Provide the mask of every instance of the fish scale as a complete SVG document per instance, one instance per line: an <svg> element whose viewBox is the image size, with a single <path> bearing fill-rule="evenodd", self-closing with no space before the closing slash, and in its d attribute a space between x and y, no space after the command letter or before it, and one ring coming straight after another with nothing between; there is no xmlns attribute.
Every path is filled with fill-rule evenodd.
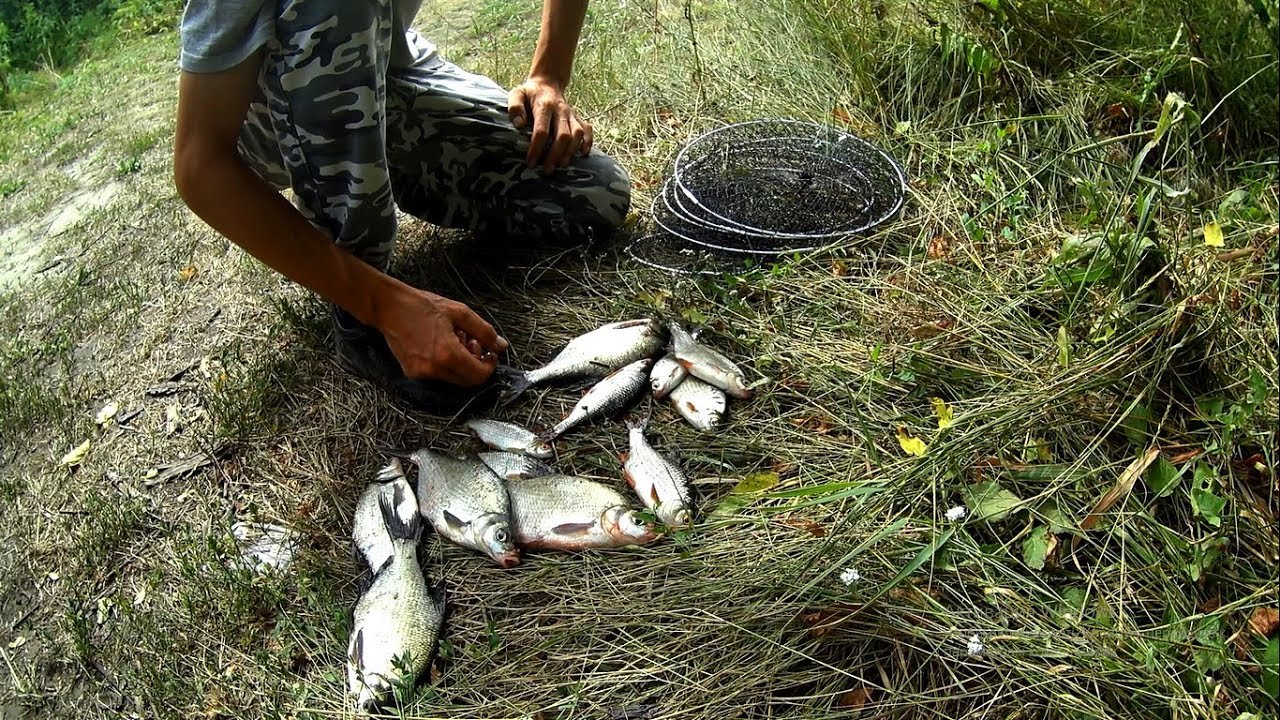
<svg viewBox="0 0 1280 720"><path fill-rule="evenodd" d="M353 521L352 540L371 571L377 571L393 553L392 541L386 529L380 508L380 498L400 498L400 504L396 506L397 515L406 522L419 511L411 486L404 475L402 466L398 459L393 458L387 465L381 468L374 482L370 483L358 498Z"/></svg>
<svg viewBox="0 0 1280 720"><path fill-rule="evenodd" d="M610 487L581 477L561 475L548 475L510 482L508 487L512 503L512 514L518 542L523 546L572 550L642 544L656 538L651 526L639 517L622 494Z"/></svg>
<svg viewBox="0 0 1280 720"><path fill-rule="evenodd" d="M602 376L642 358L652 357L660 350L665 339L661 324L653 319L635 319L605 325L573 339L546 365L526 372L507 369L510 385L505 394L508 400L513 399L533 385L557 380L591 376Z"/></svg>
<svg viewBox="0 0 1280 720"><path fill-rule="evenodd" d="M649 443L644 433L648 418L628 423L630 450L624 460L624 476L644 504L655 512L660 520L669 526L676 528L686 527L692 523L691 500L688 479L678 465L659 454Z"/></svg>
<svg viewBox="0 0 1280 720"><path fill-rule="evenodd" d="M472 431L485 443L493 449L511 452L520 452L536 458L544 459L552 457L553 453L551 446L538 438L536 434L529 430L513 423L495 420L473 418L466 421L465 426Z"/></svg>
<svg viewBox="0 0 1280 720"><path fill-rule="evenodd" d="M646 385L649 370L652 360L644 359L632 363L616 371L589 389L565 418L541 437L548 440L557 438L569 430L589 420L604 417L611 417L629 406L643 390Z"/></svg>
<svg viewBox="0 0 1280 720"><path fill-rule="evenodd" d="M379 494L379 509L393 550L378 570L370 587L358 601L354 610L348 652L348 693L357 712L371 713L388 700L394 686L411 683L427 668L438 641L445 611L442 591L438 590L433 598L418 562L417 547L422 527L422 518L414 512L406 522L397 512L407 491L408 502L413 503L412 491L406 485L398 487L391 497Z"/></svg>
<svg viewBox="0 0 1280 720"><path fill-rule="evenodd" d="M510 505L504 481L479 460L455 458L428 448L422 448L409 455L418 468L417 494L421 513L441 536L455 543L487 554L503 567L518 565L519 557L514 545L509 521Z"/></svg>
<svg viewBox="0 0 1280 720"><path fill-rule="evenodd" d="M689 423L700 430L709 431L718 427L725 411L727 401L724 391L696 377L688 377L671 391L669 397L671 404Z"/></svg>
<svg viewBox="0 0 1280 720"><path fill-rule="evenodd" d="M692 335L676 324L672 324L670 328L671 342L671 353L682 366L693 376L701 379L740 399L749 399L752 393L746 384L745 376L736 364L715 350L696 341Z"/></svg>

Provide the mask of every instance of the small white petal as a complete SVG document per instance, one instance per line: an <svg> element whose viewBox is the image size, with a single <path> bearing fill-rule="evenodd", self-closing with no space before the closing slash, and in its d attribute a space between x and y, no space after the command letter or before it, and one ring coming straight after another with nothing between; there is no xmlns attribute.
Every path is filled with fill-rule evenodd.
<svg viewBox="0 0 1280 720"><path fill-rule="evenodd" d="M861 580L861 574L854 568L850 567L842 571L840 575L840 580L847 585L851 585Z"/></svg>
<svg viewBox="0 0 1280 720"><path fill-rule="evenodd" d="M968 639L967 650L969 655L974 656L978 656L984 654L985 648L980 639L979 635L975 634Z"/></svg>
<svg viewBox="0 0 1280 720"><path fill-rule="evenodd" d="M967 509L963 506L955 506L946 511L945 516L948 521L954 522L963 519L967 513Z"/></svg>

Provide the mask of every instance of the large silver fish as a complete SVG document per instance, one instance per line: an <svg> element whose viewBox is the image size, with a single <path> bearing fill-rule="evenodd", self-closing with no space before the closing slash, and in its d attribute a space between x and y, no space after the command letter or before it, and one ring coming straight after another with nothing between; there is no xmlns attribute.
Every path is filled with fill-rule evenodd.
<svg viewBox="0 0 1280 720"><path fill-rule="evenodd" d="M455 543L489 555L500 567L509 568L519 564L519 555L510 526L510 503L503 480L479 460L459 459L424 447L409 455L418 468L417 497L421 513L441 536Z"/></svg>
<svg viewBox="0 0 1280 720"><path fill-rule="evenodd" d="M570 412L561 422L541 436L544 440L553 440L578 425L590 420L602 417L612 417L631 405L643 391L647 382L649 368L652 363L651 359L643 359L634 362L614 372L589 389Z"/></svg>
<svg viewBox="0 0 1280 720"><path fill-rule="evenodd" d="M466 422L465 426L472 431L488 446L497 450L522 453L541 459L551 458L554 452L550 444L539 439L535 433L516 424L497 420L472 418Z"/></svg>
<svg viewBox="0 0 1280 720"><path fill-rule="evenodd" d="M523 547L576 550L644 544L656 538L655 530L631 508L622 494L603 484L579 477L560 475L549 475L508 483L517 542Z"/></svg>
<svg viewBox="0 0 1280 720"><path fill-rule="evenodd" d="M659 454L649 443L644 433L648 418L628 422L630 451L624 458L624 477L645 505L655 512L659 520L673 528L687 528L692 522L691 498L688 478L675 462Z"/></svg>
<svg viewBox="0 0 1280 720"><path fill-rule="evenodd" d="M541 460L519 453L492 451L480 453L478 457L483 462L497 475L507 480L516 480L553 474L555 470Z"/></svg>
<svg viewBox="0 0 1280 720"><path fill-rule="evenodd" d="M411 486L405 476L399 459L393 458L387 465L380 469L374 481L367 486L357 501L353 522L352 533L354 544L371 570L376 572L392 556L393 546L382 516L380 502L382 498L399 499L395 509L402 522L408 523L412 517L420 513Z"/></svg>
<svg viewBox="0 0 1280 720"><path fill-rule="evenodd" d="M670 328L671 338L671 353L676 359L690 374L711 384L738 398L746 399L751 397L751 391L747 386L745 376L736 364L715 350L696 341L692 335L676 324L672 324Z"/></svg>
<svg viewBox="0 0 1280 720"><path fill-rule="evenodd" d="M642 358L653 357L661 348L665 338L661 324L653 319L637 319L608 324L573 339L545 366L526 372L509 370L508 374L515 373L505 394L508 399L518 396L532 385L562 379L584 377L599 377Z"/></svg>
<svg viewBox="0 0 1280 720"><path fill-rule="evenodd" d="M725 393L720 389L695 377L689 377L672 390L669 397L672 405L689 423L700 430L709 431L718 427L725 411L727 399Z"/></svg>
<svg viewBox="0 0 1280 720"><path fill-rule="evenodd" d="M650 373L650 385L655 399L662 399L668 396L670 392L683 382L689 373L672 355L668 354L654 363Z"/></svg>
<svg viewBox="0 0 1280 720"><path fill-rule="evenodd" d="M444 615L443 587L438 587L434 597L428 587L418 562L417 545L422 529L422 518L414 512L406 523L396 509L403 504L407 487L395 483L393 497L379 496L379 507L393 550L377 571L370 588L356 603L348 652L348 691L356 712L371 713L390 699L394 687L411 684L427 667L436 648ZM406 495L412 503L412 492Z"/></svg>

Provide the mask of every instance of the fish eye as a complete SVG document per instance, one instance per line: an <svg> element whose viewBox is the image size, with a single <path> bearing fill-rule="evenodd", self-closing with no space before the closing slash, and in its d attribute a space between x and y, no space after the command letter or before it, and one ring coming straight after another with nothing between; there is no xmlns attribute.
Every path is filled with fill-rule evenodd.
<svg viewBox="0 0 1280 720"><path fill-rule="evenodd" d="M494 534L495 541L501 544L506 544L509 540L509 534L505 528L498 528Z"/></svg>
<svg viewBox="0 0 1280 720"><path fill-rule="evenodd" d="M644 519L634 513L630 515L632 523L638 527L643 527L645 524Z"/></svg>

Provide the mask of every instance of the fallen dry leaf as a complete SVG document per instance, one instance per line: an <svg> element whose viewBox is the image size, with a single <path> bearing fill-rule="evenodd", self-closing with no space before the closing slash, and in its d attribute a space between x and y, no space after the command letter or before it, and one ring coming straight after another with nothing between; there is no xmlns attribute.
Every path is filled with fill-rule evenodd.
<svg viewBox="0 0 1280 720"><path fill-rule="evenodd" d="M789 517L779 520L781 524L789 527L807 532L815 537L823 537L827 534L825 528L817 522L804 518Z"/></svg>
<svg viewBox="0 0 1280 720"><path fill-rule="evenodd" d="M818 435L826 435L830 433L832 429L831 423L825 419L815 416L807 418L791 418L789 422L798 428L806 430Z"/></svg>
<svg viewBox="0 0 1280 720"><path fill-rule="evenodd" d="M1204 244L1211 247L1224 247L1224 238L1222 228L1215 222L1210 222L1204 226Z"/></svg>
<svg viewBox="0 0 1280 720"><path fill-rule="evenodd" d="M1255 608L1249 620L1249 629L1260 637L1268 638L1275 633L1280 626L1280 611L1276 608L1260 608Z"/></svg>
<svg viewBox="0 0 1280 720"><path fill-rule="evenodd" d="M853 126L855 124L853 118L847 110L841 107L836 107L832 112L833 118L847 125Z"/></svg>
<svg viewBox="0 0 1280 720"><path fill-rule="evenodd" d="M1115 486L1102 496L1091 511L1082 522L1080 527L1086 531L1092 529L1100 520L1103 514L1119 501L1128 495L1137 480L1154 461L1159 454L1159 448L1153 445L1144 454L1133 461L1121 475Z"/></svg>
<svg viewBox="0 0 1280 720"><path fill-rule="evenodd" d="M929 399L935 415L938 419L937 423L939 429L945 429L949 427L953 424L953 410L940 398L934 397Z"/></svg>
<svg viewBox="0 0 1280 720"><path fill-rule="evenodd" d="M904 452L913 456L922 456L926 454L927 450L927 444L922 440L911 436L905 427L899 426L897 430L897 437L900 445Z"/></svg>
<svg viewBox="0 0 1280 720"><path fill-rule="evenodd" d="M936 322L926 322L911 329L911 335L917 339L925 339L942 334L951 329L952 325L951 320L944 320Z"/></svg>
<svg viewBox="0 0 1280 720"><path fill-rule="evenodd" d="M944 235L937 235L929 243L927 249L927 257L932 260L942 260L947 258L950 254L951 240Z"/></svg>
<svg viewBox="0 0 1280 720"><path fill-rule="evenodd" d="M84 442L64 455L60 460L60 464L66 466L75 466L81 463L89 451L91 444L89 440L85 440Z"/></svg>
<svg viewBox="0 0 1280 720"><path fill-rule="evenodd" d="M872 698L871 690L865 687L861 687L842 693L837 699L835 705L836 709L855 710L861 710Z"/></svg>
<svg viewBox="0 0 1280 720"><path fill-rule="evenodd" d="M841 260L832 261L831 272L834 277L845 277L848 273L848 268L846 263Z"/></svg>
<svg viewBox="0 0 1280 720"><path fill-rule="evenodd" d="M188 265L179 270L178 274L181 279L185 281L190 280L198 274L197 268L193 265Z"/></svg>
<svg viewBox="0 0 1280 720"><path fill-rule="evenodd" d="M119 410L119 405L114 402L110 402L101 408L95 416L95 423L101 426L106 424L116 415Z"/></svg>

